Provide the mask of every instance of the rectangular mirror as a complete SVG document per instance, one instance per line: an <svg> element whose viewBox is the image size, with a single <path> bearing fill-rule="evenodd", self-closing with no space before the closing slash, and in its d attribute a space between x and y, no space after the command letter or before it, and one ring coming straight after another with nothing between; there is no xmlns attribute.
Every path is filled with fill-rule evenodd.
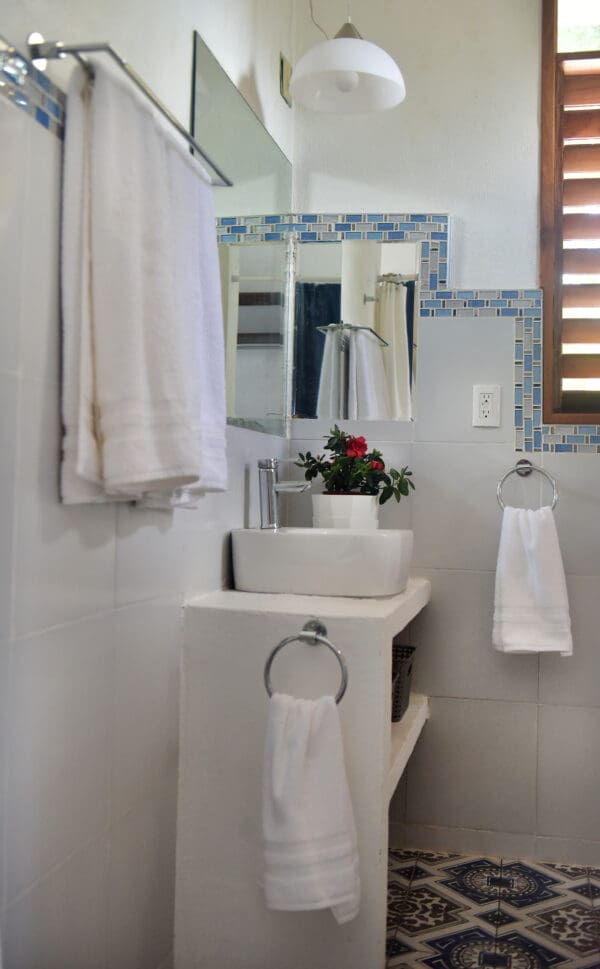
<svg viewBox="0 0 600 969"><path fill-rule="evenodd" d="M191 132L233 181L233 187L214 189L216 217L229 221L229 229L240 228L240 232L229 232L219 246L225 330L228 422L256 430L284 436L286 431L286 369L288 328L285 324L285 281L286 275L285 244L237 244L240 235L251 236L252 228L246 217L261 214L290 212L292 165L196 31L194 32Z"/></svg>

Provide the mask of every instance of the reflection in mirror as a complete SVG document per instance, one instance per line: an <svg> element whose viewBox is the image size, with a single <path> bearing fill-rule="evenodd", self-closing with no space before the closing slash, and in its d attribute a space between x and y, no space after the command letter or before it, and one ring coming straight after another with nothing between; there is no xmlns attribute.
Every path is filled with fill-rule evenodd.
<svg viewBox="0 0 600 969"><path fill-rule="evenodd" d="M285 245L260 244L252 246L231 244L219 246L225 329L228 422L272 434L285 435L285 404L287 328L284 324ZM234 187L216 189L214 194L216 216L238 220L250 215L289 212L291 205L291 164L262 124L197 32L194 32L191 133L200 138L205 149L230 176Z"/></svg>
<svg viewBox="0 0 600 969"><path fill-rule="evenodd" d="M283 433L284 422L286 325L285 304L286 257L287 247L284 242L251 245L220 245L219 250L225 331L227 408L229 422L275 434Z"/></svg>
<svg viewBox="0 0 600 969"><path fill-rule="evenodd" d="M233 187L214 191L216 216L238 216L287 212L291 207L291 193L292 173L291 164L197 32L194 32L194 47L191 131L194 137L198 137L209 156L214 158L234 183Z"/></svg>
<svg viewBox="0 0 600 969"><path fill-rule="evenodd" d="M299 245L296 263L294 331L293 415L299 418L311 418L409 421L412 417L411 392L415 363L414 309L421 247L419 243L406 243L345 240L340 242Z"/></svg>

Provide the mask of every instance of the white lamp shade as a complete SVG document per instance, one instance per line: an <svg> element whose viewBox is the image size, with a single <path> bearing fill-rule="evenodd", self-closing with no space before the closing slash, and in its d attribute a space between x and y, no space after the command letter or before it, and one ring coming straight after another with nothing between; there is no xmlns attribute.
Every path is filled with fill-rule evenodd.
<svg viewBox="0 0 600 969"><path fill-rule="evenodd" d="M335 113L356 113L383 110L394 107L405 98L406 90L401 71L391 56L381 48L368 41L351 37L340 37L316 44L301 57L293 71L290 83L290 92L295 101L313 110Z"/></svg>

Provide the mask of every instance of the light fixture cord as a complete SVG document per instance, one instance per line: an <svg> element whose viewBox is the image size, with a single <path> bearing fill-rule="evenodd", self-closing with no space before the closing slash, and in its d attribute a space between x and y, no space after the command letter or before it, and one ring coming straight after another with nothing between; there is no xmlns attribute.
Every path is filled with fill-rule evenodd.
<svg viewBox="0 0 600 969"><path fill-rule="evenodd" d="M320 24L316 20L314 16L313 4L313 0L309 0L310 13L311 19L313 23L324 35L326 40L330 40L327 34Z"/></svg>

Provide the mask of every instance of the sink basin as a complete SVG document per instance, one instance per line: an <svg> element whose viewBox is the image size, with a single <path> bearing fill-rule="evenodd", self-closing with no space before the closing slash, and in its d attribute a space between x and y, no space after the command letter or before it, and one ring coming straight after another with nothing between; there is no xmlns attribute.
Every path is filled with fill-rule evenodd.
<svg viewBox="0 0 600 969"><path fill-rule="evenodd" d="M374 597L393 595L403 591L407 585L413 546L413 531L396 529L367 531L321 528L280 528L275 530L237 529L232 531L234 585L236 589L251 592L303 594L329 596Z"/></svg>

